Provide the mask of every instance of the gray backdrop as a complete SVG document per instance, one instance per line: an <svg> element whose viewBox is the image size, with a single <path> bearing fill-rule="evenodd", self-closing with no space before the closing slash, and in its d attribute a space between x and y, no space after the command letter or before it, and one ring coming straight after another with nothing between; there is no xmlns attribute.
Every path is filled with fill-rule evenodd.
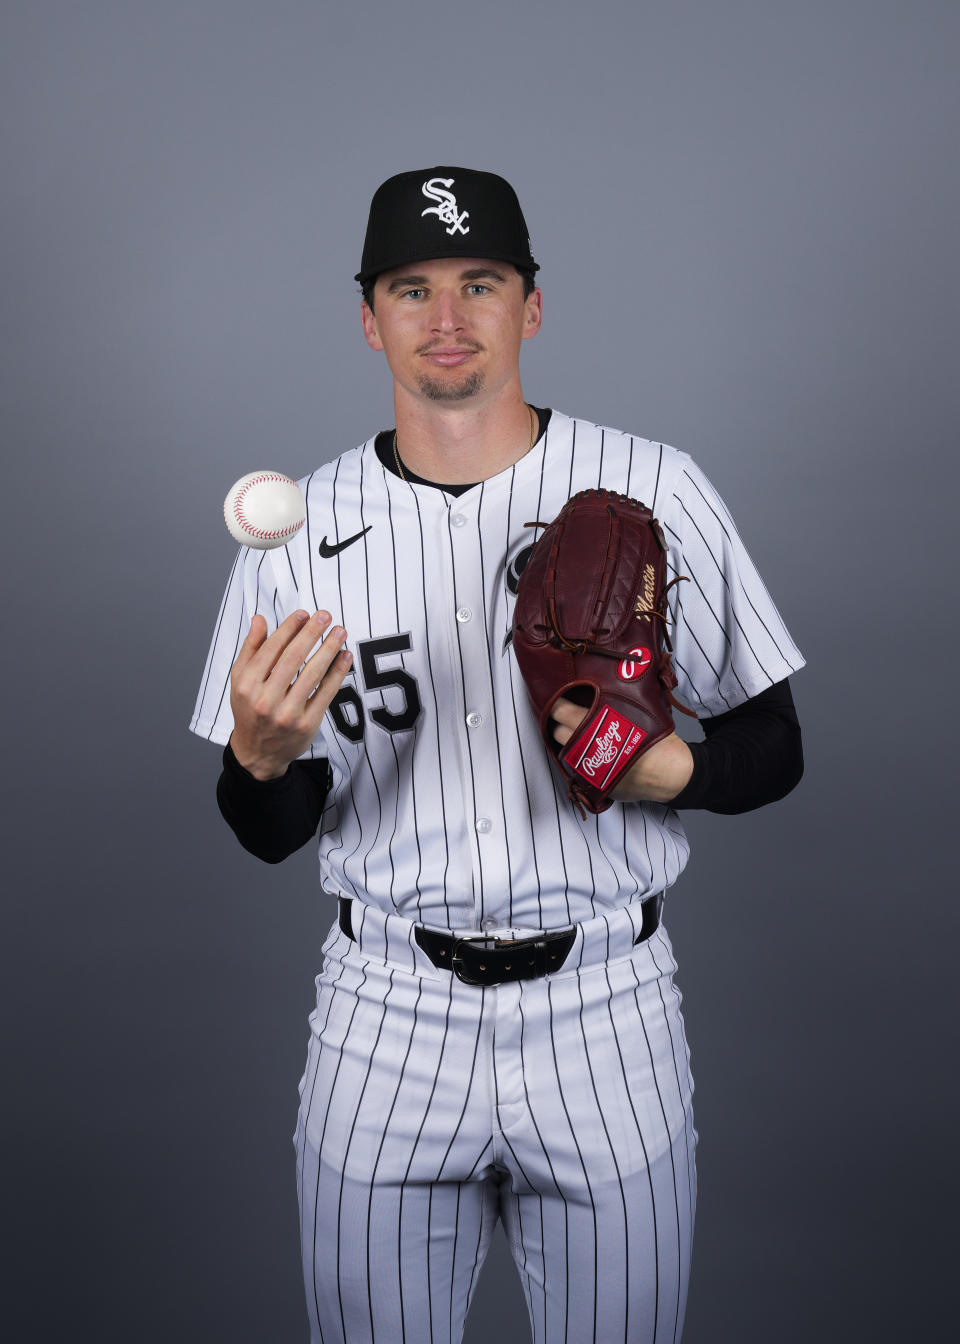
<svg viewBox="0 0 960 1344"><path fill-rule="evenodd" d="M957 6L925 0L548 4L351 4L239 0L7 0L2 19L4 514L13 533L4 603L6 732L5 1145L5 1337L21 1340L297 1342L304 1339L291 1138L320 945L334 913L318 891L310 849L271 869L243 853L219 818L213 796L220 754L185 731L233 548L219 517L225 488L245 470L269 465L299 476L393 421L387 369L362 343L354 274L371 191L391 172L447 161L500 171L518 186L543 272L545 328L523 354L529 399L673 444L693 454L722 491L810 666L794 680L808 757L805 781L789 800L747 817L686 816L695 854L669 905L696 1077L701 1197L686 1344L951 1338L946 1268L958 1197L953 1144L957 1039L949 985L955 961L952 686L957 650L951 558L957 484ZM525 1312L504 1241L495 1243L466 1336L526 1341Z"/></svg>

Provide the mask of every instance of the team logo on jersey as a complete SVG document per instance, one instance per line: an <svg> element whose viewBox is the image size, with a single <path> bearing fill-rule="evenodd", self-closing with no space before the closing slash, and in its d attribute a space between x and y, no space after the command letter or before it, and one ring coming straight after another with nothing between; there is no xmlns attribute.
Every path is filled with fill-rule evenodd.
<svg viewBox="0 0 960 1344"><path fill-rule="evenodd" d="M520 577L530 559L533 549L533 544L528 544L520 549L511 560L507 563L505 571L505 584L508 592L513 596L517 595ZM512 643L512 628L508 628L504 637L501 654L505 654Z"/></svg>
<svg viewBox="0 0 960 1344"><path fill-rule="evenodd" d="M421 217L434 213L443 224L448 225L445 232L451 236L458 232L464 235L469 234L469 228L464 226L464 222L469 216L469 212L465 211L458 213L459 209L455 195L447 189L453 185L454 179L445 179L437 177L424 182L422 186L422 194L438 203L421 211Z"/></svg>
<svg viewBox="0 0 960 1344"><path fill-rule="evenodd" d="M650 665L651 659L651 651L642 645L629 650L629 656L619 662L617 672L620 679L627 682L636 681L641 677Z"/></svg>
<svg viewBox="0 0 960 1344"><path fill-rule="evenodd" d="M648 563L644 568L641 593L637 595L634 609L638 618L642 619L649 613L655 610L654 600L655 596L655 573L653 565Z"/></svg>
<svg viewBox="0 0 960 1344"><path fill-rule="evenodd" d="M531 544L520 549L509 563L506 570L506 585L509 592L516 597L518 591L519 579L529 561L533 548Z"/></svg>
<svg viewBox="0 0 960 1344"><path fill-rule="evenodd" d="M516 597L516 591L520 585L520 577L526 569L528 561L534 552L533 546L524 546L522 550L518 551L507 567L507 591Z"/></svg>

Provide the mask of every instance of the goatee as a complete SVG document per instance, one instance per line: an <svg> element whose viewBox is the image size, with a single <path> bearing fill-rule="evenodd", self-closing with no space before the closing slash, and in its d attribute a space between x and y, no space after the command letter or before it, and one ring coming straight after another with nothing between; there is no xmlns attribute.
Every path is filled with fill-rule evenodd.
<svg viewBox="0 0 960 1344"><path fill-rule="evenodd" d="M451 402L467 399L480 391L484 381L483 372L473 371L458 382L442 382L423 375L418 377L417 384L421 393L429 399L436 401Z"/></svg>

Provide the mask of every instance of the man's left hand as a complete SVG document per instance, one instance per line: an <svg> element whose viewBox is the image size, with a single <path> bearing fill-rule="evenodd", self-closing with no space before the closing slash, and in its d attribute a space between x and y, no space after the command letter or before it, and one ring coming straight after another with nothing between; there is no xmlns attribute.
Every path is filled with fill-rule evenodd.
<svg viewBox="0 0 960 1344"><path fill-rule="evenodd" d="M645 752L626 772L610 796L619 801L649 801L665 803L676 797L690 780L693 770L693 757L688 746L676 733L672 733ZM553 737L562 745L568 741L584 716L584 709L561 696L554 704L551 714L554 724Z"/></svg>

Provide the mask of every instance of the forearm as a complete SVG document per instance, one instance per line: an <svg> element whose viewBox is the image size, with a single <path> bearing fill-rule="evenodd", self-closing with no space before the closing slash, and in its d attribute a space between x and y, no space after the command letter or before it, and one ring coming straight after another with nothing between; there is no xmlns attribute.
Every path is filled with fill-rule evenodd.
<svg viewBox="0 0 960 1344"><path fill-rule="evenodd" d="M619 801L667 802L676 809L702 809L731 815L753 810L782 798L799 782L803 772L801 733L787 680L771 687L727 713L703 721L705 741L688 744L673 734L643 754L612 795Z"/></svg>
<svg viewBox="0 0 960 1344"><path fill-rule="evenodd" d="M803 774L803 756L800 730L778 725L759 751L749 736L734 731L720 738L692 744L693 770L690 782L670 803L676 809L698 808L731 815L750 811L783 798L796 786Z"/></svg>
<svg viewBox="0 0 960 1344"><path fill-rule="evenodd" d="M228 743L223 755L223 770L217 784L217 800L221 813L243 847L267 863L278 863L308 842L317 831L330 785L329 768L326 761L293 761L282 777L263 781L257 779L240 765Z"/></svg>

